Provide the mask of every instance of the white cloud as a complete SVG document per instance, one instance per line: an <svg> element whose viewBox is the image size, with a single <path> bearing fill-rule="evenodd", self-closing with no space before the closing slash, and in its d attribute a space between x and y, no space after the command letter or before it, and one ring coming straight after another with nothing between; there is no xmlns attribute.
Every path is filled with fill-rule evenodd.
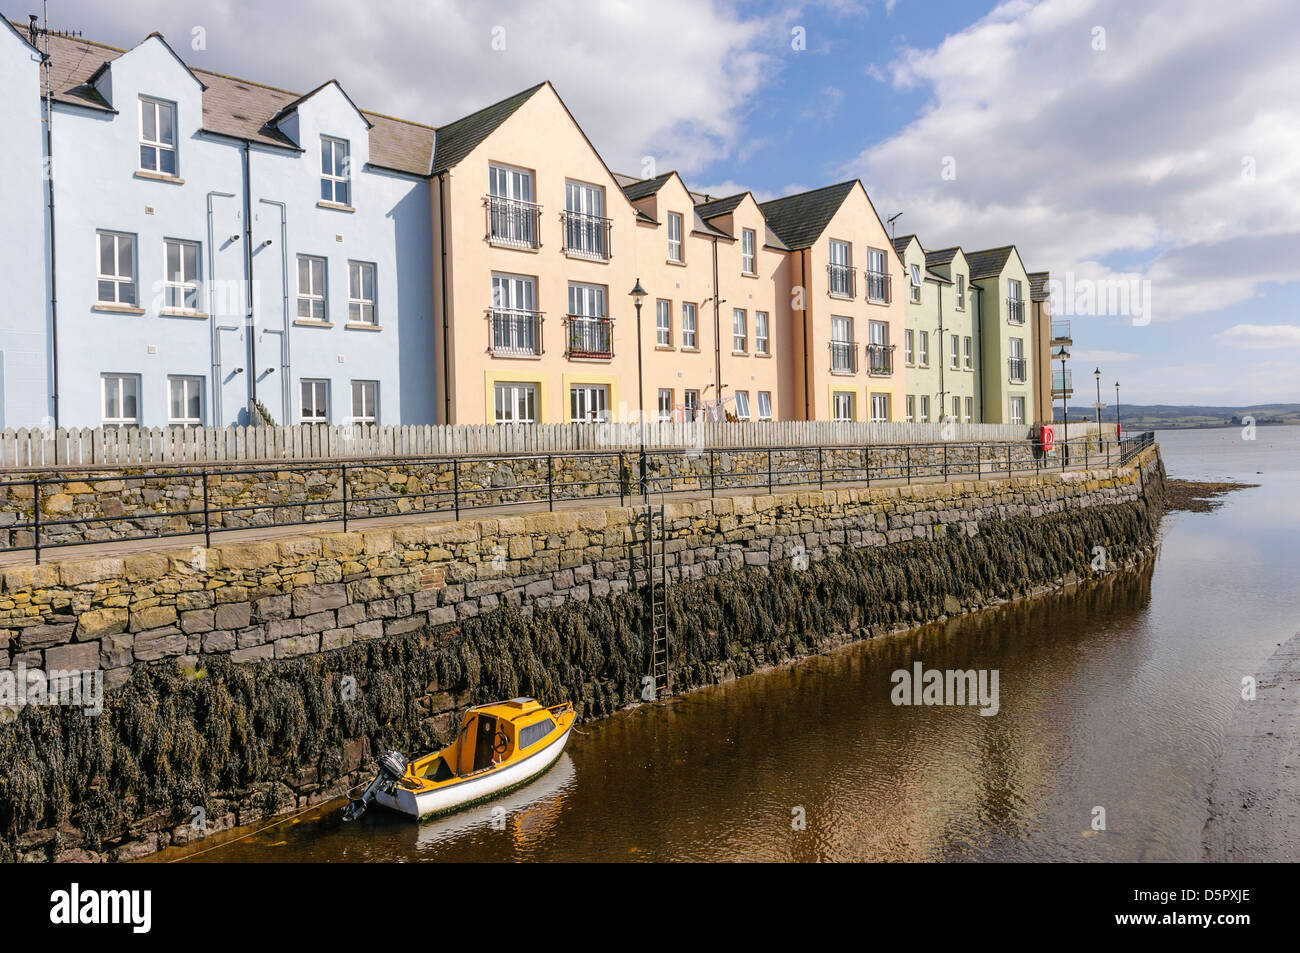
<svg viewBox="0 0 1300 953"><path fill-rule="evenodd" d="M129 48L157 29L191 65L304 92L332 77L364 108L434 125L448 122L548 78L613 169L638 169L644 155L654 155L658 168L694 171L735 150L748 102L778 71L770 49L788 42L786 26L743 15L726 0L657 0L652 12L637 4L592 3L587 0L498 0L491 4L458 3L453 0L396 0L378 5L332 0L272 4L235 0L202 5L142 0L125 5L73 0L58 5L56 27L82 30L87 38ZM196 25L206 30L206 51L191 50L190 38Z"/></svg>
<svg viewBox="0 0 1300 953"><path fill-rule="evenodd" d="M844 171L862 176L881 208L903 209L928 247L960 244L969 249L1016 242L1030 269L1069 270L1101 279L1118 273L1151 280L1156 321L1227 307L1256 297L1264 284L1300 280L1300 72L1294 66L1299 11L1293 4L1240 0L1229 15L1212 0L1162 0L1137 4L1125 0L1011 0L933 49L906 49L890 66L891 82L900 89L931 88L933 98L921 115L892 138L863 150ZM940 177L945 156L955 160L956 179ZM1096 26L1105 28L1105 50L1093 50Z"/></svg>
<svg viewBox="0 0 1300 953"><path fill-rule="evenodd" d="M1071 359L1076 366L1091 365L1107 365L1117 363L1127 363L1143 359L1141 354L1109 350L1095 349L1093 350L1077 350L1071 351Z"/></svg>
<svg viewBox="0 0 1300 953"><path fill-rule="evenodd" d="M1282 348L1300 348L1300 326L1290 325L1273 325L1237 324L1216 334L1215 339L1220 343L1239 348L1272 350Z"/></svg>

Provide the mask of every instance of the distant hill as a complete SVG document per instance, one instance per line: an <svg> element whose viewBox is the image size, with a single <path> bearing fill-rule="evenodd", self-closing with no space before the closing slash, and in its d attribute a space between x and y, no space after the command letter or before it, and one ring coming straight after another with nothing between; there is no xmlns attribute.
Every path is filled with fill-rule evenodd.
<svg viewBox="0 0 1300 953"><path fill-rule="evenodd" d="M1126 430L1198 428L1240 426L1244 416L1253 417L1256 426L1287 425L1300 425L1300 403L1255 405L1240 407L1184 405L1133 405L1121 404L1120 415ZM1069 408L1070 419L1091 419L1095 413L1093 406L1073 406ZM1104 421L1112 421L1116 418L1113 401L1102 412ZM1055 419L1061 420L1061 409L1058 404L1055 408Z"/></svg>

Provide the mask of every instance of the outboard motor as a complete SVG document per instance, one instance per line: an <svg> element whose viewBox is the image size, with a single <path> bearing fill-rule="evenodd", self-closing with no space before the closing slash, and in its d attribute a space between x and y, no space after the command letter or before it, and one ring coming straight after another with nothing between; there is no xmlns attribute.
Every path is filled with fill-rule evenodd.
<svg viewBox="0 0 1300 953"><path fill-rule="evenodd" d="M402 753L390 749L380 760L377 775L368 786L361 798L351 800L345 809L343 815L343 821L352 821L361 817L378 792L382 791L386 793L392 790L394 784L406 774L407 762Z"/></svg>

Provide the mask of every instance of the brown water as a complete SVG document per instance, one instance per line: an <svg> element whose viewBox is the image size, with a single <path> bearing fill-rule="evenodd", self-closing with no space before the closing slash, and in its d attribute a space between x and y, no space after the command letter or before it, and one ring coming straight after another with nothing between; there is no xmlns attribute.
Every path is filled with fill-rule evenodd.
<svg viewBox="0 0 1300 953"><path fill-rule="evenodd" d="M1228 495L1217 512L1172 514L1164 520L1160 555L1140 571L883 639L584 725L550 773L507 799L423 826L373 810L359 824L341 824L336 806L255 831L213 836L191 858L228 861L454 860L1197 860L1209 782L1242 680L1300 627L1300 428L1271 428L1245 443L1236 429L1159 434L1170 476L1192 479L1234 479L1262 485ZM983 717L977 707L895 706L891 673L918 660L937 669L997 669L1000 711ZM1091 830L1095 807L1106 809L1106 831Z"/></svg>

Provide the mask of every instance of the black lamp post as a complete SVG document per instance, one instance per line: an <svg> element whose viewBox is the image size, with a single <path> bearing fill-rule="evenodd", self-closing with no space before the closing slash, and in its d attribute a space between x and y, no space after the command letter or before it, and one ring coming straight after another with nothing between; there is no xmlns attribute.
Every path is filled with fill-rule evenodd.
<svg viewBox="0 0 1300 953"><path fill-rule="evenodd" d="M1116 413L1117 439L1120 439L1122 436L1120 420L1120 385L1117 380L1115 384L1116 394Z"/></svg>
<svg viewBox="0 0 1300 953"><path fill-rule="evenodd" d="M643 492L648 492L644 482L646 469L644 437L645 432L642 352L643 348L641 314L643 301L647 294L638 278L635 285L630 294L634 299L636 311L637 351L638 367L638 399L639 417L638 422L639 444L640 451L639 456L640 472Z"/></svg>
<svg viewBox="0 0 1300 953"><path fill-rule="evenodd" d="M1063 428L1061 445L1062 451L1061 457L1063 470L1068 464L1069 447L1068 442L1068 399L1066 383L1066 361L1069 355L1066 349L1063 345L1058 352L1062 366L1061 388L1062 400Z"/></svg>

